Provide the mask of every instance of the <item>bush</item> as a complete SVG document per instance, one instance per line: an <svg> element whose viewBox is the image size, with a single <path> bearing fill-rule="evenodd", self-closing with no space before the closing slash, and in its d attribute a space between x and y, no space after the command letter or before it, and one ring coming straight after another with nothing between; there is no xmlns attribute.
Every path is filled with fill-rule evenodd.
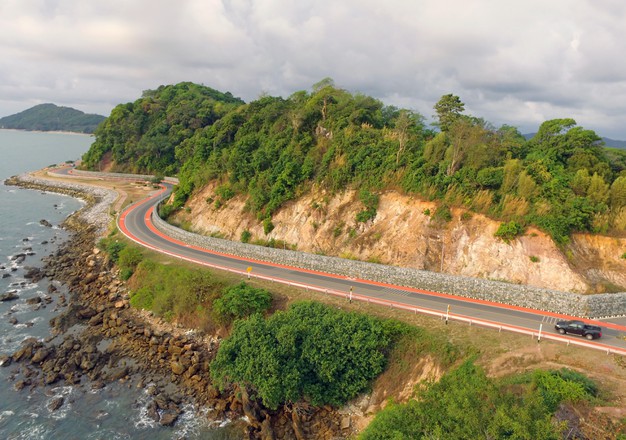
<svg viewBox="0 0 626 440"><path fill-rule="evenodd" d="M270 307L272 299L271 293L264 289L252 287L244 282L239 284L225 289L222 295L213 302L213 311L218 321L224 323L229 323L235 320L247 317L255 313L263 313Z"/></svg>
<svg viewBox="0 0 626 440"><path fill-rule="evenodd" d="M270 218L265 218L263 221L263 229L265 234L268 235L274 229L274 225L271 220Z"/></svg>
<svg viewBox="0 0 626 440"><path fill-rule="evenodd" d="M446 205L440 205L436 210L432 218L436 221L450 222L452 219L452 214L449 207Z"/></svg>
<svg viewBox="0 0 626 440"><path fill-rule="evenodd" d="M514 221L512 221L505 223L501 223L498 229L494 235L500 238L508 243L515 238L520 235L524 232L524 228L518 223Z"/></svg>
<svg viewBox="0 0 626 440"><path fill-rule="evenodd" d="M174 206L170 204L161 204L158 209L158 213L161 218L166 219L176 210Z"/></svg>
<svg viewBox="0 0 626 440"><path fill-rule="evenodd" d="M123 279L125 280L129 278L143 258L141 251L137 247L127 246L119 252L119 257L117 263L120 267Z"/></svg>
<svg viewBox="0 0 626 440"><path fill-rule="evenodd" d="M386 361L386 353L397 329L369 316L346 312L314 302L295 303L287 312L277 312L266 320L259 314L252 315L249 319L236 321L231 336L223 341L210 368L212 376L218 386L223 387L230 383L237 383L251 386L267 407L275 409L284 402L295 402L305 398L315 405L339 405L354 397L366 388L369 382L383 371Z"/></svg>
<svg viewBox="0 0 626 440"><path fill-rule="evenodd" d="M249 242L252 237L252 235L250 231L246 229L247 230L242 231L240 238L240 241L244 243L249 243Z"/></svg>
<svg viewBox="0 0 626 440"><path fill-rule="evenodd" d="M108 254L110 259L115 263L117 263L119 259L120 253L125 249L126 245L124 242L121 242L116 239L111 237L107 238L104 238L99 241L98 247L103 250Z"/></svg>
<svg viewBox="0 0 626 440"><path fill-rule="evenodd" d="M371 219L375 217L377 212L377 208L379 204L379 196L370 192L370 191L363 189L359 192L359 198L364 205L365 205L365 209L360 212L356 214L356 222L366 222Z"/></svg>

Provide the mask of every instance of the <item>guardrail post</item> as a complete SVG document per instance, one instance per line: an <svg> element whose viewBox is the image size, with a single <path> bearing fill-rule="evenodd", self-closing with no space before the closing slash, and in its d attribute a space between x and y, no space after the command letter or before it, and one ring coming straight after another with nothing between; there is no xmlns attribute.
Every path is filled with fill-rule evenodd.
<svg viewBox="0 0 626 440"><path fill-rule="evenodd" d="M541 323L539 328L539 332L537 342L540 342L541 340L541 336L543 323Z"/></svg>

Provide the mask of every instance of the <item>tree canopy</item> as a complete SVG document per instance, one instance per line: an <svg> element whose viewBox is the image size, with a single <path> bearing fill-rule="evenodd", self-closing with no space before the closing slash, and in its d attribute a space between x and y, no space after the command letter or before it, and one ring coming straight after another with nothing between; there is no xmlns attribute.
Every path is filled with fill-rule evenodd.
<svg viewBox="0 0 626 440"><path fill-rule="evenodd" d="M398 327L365 315L344 312L319 303L303 302L292 305L289 310L277 313L266 319L258 314L244 320L236 321L231 335L221 343L215 359L211 365L211 376L222 386L231 383L252 387L268 408L275 408L282 404L306 399L315 405L331 404L336 405L342 404L365 389L371 381L385 369L387 350Z"/></svg>

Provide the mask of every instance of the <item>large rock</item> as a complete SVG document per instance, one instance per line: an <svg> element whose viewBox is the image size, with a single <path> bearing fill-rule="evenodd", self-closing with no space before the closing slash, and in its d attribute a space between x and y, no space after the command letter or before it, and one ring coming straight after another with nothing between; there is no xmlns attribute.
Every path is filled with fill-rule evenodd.
<svg viewBox="0 0 626 440"><path fill-rule="evenodd" d="M177 375L181 375L185 372L185 368L182 363L181 363L177 361L174 361L170 364L172 372Z"/></svg>
<svg viewBox="0 0 626 440"><path fill-rule="evenodd" d="M167 411L162 414L160 419L159 422L162 426L172 426L176 421L179 416L179 414L175 412Z"/></svg>
<svg viewBox="0 0 626 440"><path fill-rule="evenodd" d="M48 405L48 409L52 412L58 410L64 403L64 398L62 397L55 397L50 401Z"/></svg>
<svg viewBox="0 0 626 440"><path fill-rule="evenodd" d="M0 302L4 302L16 300L20 297L15 293L17 292L16 290L12 290L0 295Z"/></svg>
<svg viewBox="0 0 626 440"><path fill-rule="evenodd" d="M45 348L41 348L36 351L31 359L31 362L36 364L42 362L49 356L50 352L50 351L44 347Z"/></svg>

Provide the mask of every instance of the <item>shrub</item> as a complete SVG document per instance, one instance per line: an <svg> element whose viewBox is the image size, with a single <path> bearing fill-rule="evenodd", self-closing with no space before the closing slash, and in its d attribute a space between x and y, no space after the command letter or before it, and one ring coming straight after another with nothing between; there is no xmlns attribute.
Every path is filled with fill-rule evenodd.
<svg viewBox="0 0 626 440"><path fill-rule="evenodd" d="M272 298L271 294L267 290L259 288L255 288L243 282L239 284L225 289L222 295L213 302L213 311L218 321L225 323L229 323L236 319L244 318L256 313L262 313L266 311L271 304Z"/></svg>
<svg viewBox="0 0 626 440"><path fill-rule="evenodd" d="M137 247L127 246L119 252L119 257L117 262L120 267L121 271L122 279L127 280L132 274L136 268L138 264L142 261L143 257L142 253Z"/></svg>
<svg viewBox="0 0 626 440"><path fill-rule="evenodd" d="M117 264L119 257L120 253L126 246L126 244L115 239L111 238L106 238L99 240L98 247L103 250L108 254L110 259Z"/></svg>
<svg viewBox="0 0 626 440"><path fill-rule="evenodd" d="M439 221L448 222L452 220L452 215L450 210L448 206L446 205L440 205L437 209L433 215L433 219L437 221Z"/></svg>
<svg viewBox="0 0 626 440"><path fill-rule="evenodd" d="M161 218L166 219L176 210L174 206L170 204L163 204L159 205L158 213Z"/></svg>
<svg viewBox="0 0 626 440"><path fill-rule="evenodd" d="M540 261L539 257L533 255L529 257L531 262L536 263Z"/></svg>
<svg viewBox="0 0 626 440"><path fill-rule="evenodd" d="M231 185L221 185L216 188L215 192L223 201L227 201L235 196L235 193L230 186Z"/></svg>
<svg viewBox="0 0 626 440"><path fill-rule="evenodd" d="M263 229L265 234L267 235L272 232L274 228L274 224L272 223L271 218L265 218L263 221Z"/></svg>
<svg viewBox="0 0 626 440"><path fill-rule="evenodd" d="M365 209L356 214L356 222L366 222L371 219L373 219L376 215L379 202L379 196L370 192L370 191L363 189L359 192L359 197L361 201L365 206Z"/></svg>
<svg viewBox="0 0 626 440"><path fill-rule="evenodd" d="M250 231L246 229L247 230L243 230L240 237L240 241L244 243L249 243L250 239L251 239L252 235Z"/></svg>
<svg viewBox="0 0 626 440"><path fill-rule="evenodd" d="M520 224L514 221L509 221L511 222L501 223L498 229L494 235L500 238L508 243L515 238L523 233L524 229Z"/></svg>
<svg viewBox="0 0 626 440"><path fill-rule="evenodd" d="M467 211L466 211L462 213L460 218L461 220L462 221L466 221L470 220L473 216L471 212Z"/></svg>

